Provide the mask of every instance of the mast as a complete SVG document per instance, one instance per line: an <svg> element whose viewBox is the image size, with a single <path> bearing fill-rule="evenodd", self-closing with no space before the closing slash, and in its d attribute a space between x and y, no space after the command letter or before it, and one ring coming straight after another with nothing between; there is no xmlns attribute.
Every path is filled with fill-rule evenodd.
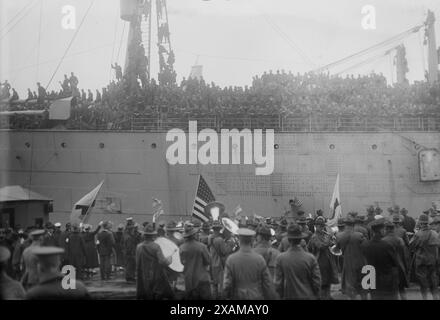
<svg viewBox="0 0 440 320"><path fill-rule="evenodd" d="M428 45L428 81L432 84L438 81L438 58L439 60L438 53L436 44L435 31L435 17L434 13L429 9L427 17L425 24L425 39Z"/></svg>

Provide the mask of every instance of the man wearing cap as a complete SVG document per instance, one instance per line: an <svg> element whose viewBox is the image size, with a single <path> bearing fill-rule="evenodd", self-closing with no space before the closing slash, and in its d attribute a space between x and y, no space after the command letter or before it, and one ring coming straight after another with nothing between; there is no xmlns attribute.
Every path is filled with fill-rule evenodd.
<svg viewBox="0 0 440 320"><path fill-rule="evenodd" d="M413 217L408 216L408 211L406 208L402 208L400 211L400 213L403 217L402 225L404 229L408 232L414 233L414 231L416 223Z"/></svg>
<svg viewBox="0 0 440 320"><path fill-rule="evenodd" d="M65 288L66 282L63 280L65 276L60 272L61 256L64 250L58 247L39 247L34 249L34 253L38 260L38 270L39 284L30 289L26 295L26 299L31 300L86 300L91 298L86 288L83 283L75 279L70 279L70 286ZM72 281L74 282L72 286Z"/></svg>
<svg viewBox="0 0 440 320"><path fill-rule="evenodd" d="M238 233L241 248L226 259L223 283L224 298L236 300L253 300L276 299L277 297L270 275L269 270L263 257L252 250L253 239L256 233L251 229L239 228Z"/></svg>
<svg viewBox="0 0 440 320"><path fill-rule="evenodd" d="M225 263L227 258L233 251L233 247L231 242L227 242L224 238L220 232L223 227L219 220L214 221L212 226L213 234L209 236L208 240L211 259L211 275L213 287L213 298L216 299L222 295L223 280Z"/></svg>
<svg viewBox="0 0 440 320"><path fill-rule="evenodd" d="M172 263L171 257L164 257L163 253L159 245L153 241L157 238L157 233L152 225L147 225L144 230L143 235L143 242L137 245L136 250L136 290L137 299L155 300L168 299L174 298L173 293L168 281L166 274L166 267Z"/></svg>
<svg viewBox="0 0 440 320"><path fill-rule="evenodd" d="M374 205L373 207L372 205L367 208L367 217L365 223L365 225L367 225L371 222L374 221L374 217L376 214L375 215L375 210Z"/></svg>
<svg viewBox="0 0 440 320"><path fill-rule="evenodd" d="M140 241L140 240L135 230L135 226L132 220L127 220L127 224L126 229L124 233L123 240L123 251L125 259L125 278L127 282L134 282L135 280L136 260L135 262L136 252L136 248Z"/></svg>
<svg viewBox="0 0 440 320"><path fill-rule="evenodd" d="M185 241L180 247L180 257L181 261L184 266L184 272L186 298L190 300L210 300L211 298L210 277L208 269L210 264L210 256L206 245L196 240L196 236L199 230L191 224L186 224L184 230L183 236Z"/></svg>
<svg viewBox="0 0 440 320"><path fill-rule="evenodd" d="M254 248L254 251L259 254L263 257L269 270L272 279L274 279L275 269L275 263L277 256L281 253L277 249L273 248L270 241L272 237L271 230L266 224L257 229L257 242Z"/></svg>
<svg viewBox="0 0 440 320"><path fill-rule="evenodd" d="M38 261L37 257L35 256L33 252L35 248L40 247L43 240L43 237L45 233L45 229L40 229L34 231L30 233L30 237L32 241L31 245L24 250L22 257L24 268L24 273L23 277L21 281L25 289L28 289L37 284L39 280L38 275L37 265Z"/></svg>
<svg viewBox="0 0 440 320"><path fill-rule="evenodd" d="M25 298L25 291L20 282L13 279L8 276L6 271L9 260L11 256L9 249L3 246L0 246L0 300L19 300Z"/></svg>
<svg viewBox="0 0 440 320"><path fill-rule="evenodd" d="M342 292L347 295L351 299L355 299L358 294L361 295L361 299L366 299L366 293L362 288L361 283L363 275L361 271L366 262L365 258L362 253L361 246L362 242L366 240L364 236L361 233L354 231L354 219L350 217L345 219L345 227L343 232L339 232L336 236L336 250L342 250L343 256L342 281Z"/></svg>
<svg viewBox="0 0 440 320"><path fill-rule="evenodd" d="M76 270L77 278L82 279L83 275L83 269L85 262L86 251L84 239L82 237L80 233L80 228L79 224L75 223L72 226L72 231L66 239L66 243L65 248L67 257L70 266L71 264Z"/></svg>
<svg viewBox="0 0 440 320"><path fill-rule="evenodd" d="M429 218L426 214L422 214L419 218L418 222L420 229L414 236L410 245L410 251L413 253L415 261L414 260L415 273L419 283L422 297L425 301L427 298L428 289L430 290L434 300L438 300L439 299L437 286L438 287L437 265L438 259L438 249L440 244L437 232L430 230L428 224Z"/></svg>
<svg viewBox="0 0 440 320"><path fill-rule="evenodd" d="M315 257L310 253L304 251L301 247L300 243L307 235L301 231L301 227L296 224L291 224L288 228L287 235L290 245L289 250L279 255L276 260L275 282L275 287L281 299L295 300L299 299L304 300L314 300L320 298L321 282L321 276L319 266Z"/></svg>
<svg viewBox="0 0 440 320"><path fill-rule="evenodd" d="M362 251L367 261L367 264L373 266L375 269L376 283L376 288L370 291L371 297L374 300L398 300L398 269L399 265L397 259L397 254L395 248L390 244L382 239L385 233L385 219L377 219L371 223L372 235L371 240L365 241L362 245Z"/></svg>
<svg viewBox="0 0 440 320"><path fill-rule="evenodd" d="M404 242L400 237L395 234L395 224L391 221L385 221L385 235L382 240L393 246L395 250L398 263L398 286L400 298L402 300L406 300L406 290L409 286L407 261L408 254L407 249Z"/></svg>
<svg viewBox="0 0 440 320"><path fill-rule="evenodd" d="M102 224L103 230L97 234L98 242L98 251L100 259L100 270L101 280L109 280L111 275L111 264L110 259L113 252L113 249L115 245L115 242L113 234L111 231L111 222L107 221Z"/></svg>
<svg viewBox="0 0 440 320"><path fill-rule="evenodd" d="M333 244L331 236L325 229L326 222L324 217L318 217L315 221L315 225L316 231L312 236L308 244L308 251L314 255L317 259L321 275L321 294L320 299L327 300L331 299L330 291L331 287L331 284L339 284L338 276L338 272L334 256L330 253L330 248Z"/></svg>

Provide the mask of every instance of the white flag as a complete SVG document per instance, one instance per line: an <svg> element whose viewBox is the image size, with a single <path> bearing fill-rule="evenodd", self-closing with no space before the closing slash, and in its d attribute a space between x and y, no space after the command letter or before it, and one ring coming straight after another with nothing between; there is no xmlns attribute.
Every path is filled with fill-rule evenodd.
<svg viewBox="0 0 440 320"><path fill-rule="evenodd" d="M339 186L339 175L338 173L336 180L331 201L330 202L330 215L326 225L329 227L333 227L337 226L337 221L342 217L342 213L340 197Z"/></svg>
<svg viewBox="0 0 440 320"><path fill-rule="evenodd" d="M104 182L103 180L101 183L77 202L75 204L72 210L70 217L70 221L73 223L78 223L83 222L85 223L87 219L92 208L94 207L96 198Z"/></svg>

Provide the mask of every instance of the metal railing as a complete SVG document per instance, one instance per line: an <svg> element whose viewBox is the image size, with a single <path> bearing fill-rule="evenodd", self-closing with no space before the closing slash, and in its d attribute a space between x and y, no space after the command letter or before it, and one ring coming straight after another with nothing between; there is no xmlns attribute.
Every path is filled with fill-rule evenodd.
<svg viewBox="0 0 440 320"><path fill-rule="evenodd" d="M286 116L276 115L254 116L190 116L186 115L180 116L153 115L138 115L116 123L102 121L84 126L68 128L74 130L140 131L151 132L165 132L174 128L188 130L189 121L197 121L197 130L208 128L218 131L225 129L273 129L277 132L368 132L395 131L407 131L440 132L440 116L411 116L393 117L333 116L318 115L302 116ZM26 130L25 126L21 125L17 127L7 116L0 116L0 129L15 129ZM35 129L33 126L28 129Z"/></svg>

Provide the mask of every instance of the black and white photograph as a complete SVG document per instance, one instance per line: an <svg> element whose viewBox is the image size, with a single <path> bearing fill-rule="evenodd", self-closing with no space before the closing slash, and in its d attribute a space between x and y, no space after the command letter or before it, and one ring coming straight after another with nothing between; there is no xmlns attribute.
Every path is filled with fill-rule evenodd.
<svg viewBox="0 0 440 320"><path fill-rule="evenodd" d="M271 316L280 300L323 300L331 304L338 300L440 300L440 0L0 0L0 300L141 300L168 301L167 308L155 315L197 318ZM154 301L143 305L154 307Z"/></svg>

